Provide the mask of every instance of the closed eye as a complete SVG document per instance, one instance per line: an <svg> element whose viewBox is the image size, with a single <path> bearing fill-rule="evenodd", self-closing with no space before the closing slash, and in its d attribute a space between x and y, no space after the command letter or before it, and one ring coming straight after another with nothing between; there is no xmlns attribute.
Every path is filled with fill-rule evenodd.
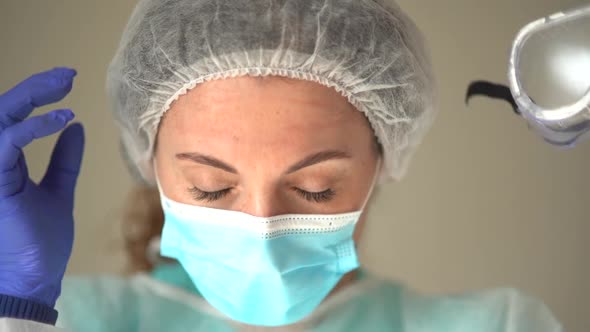
<svg viewBox="0 0 590 332"><path fill-rule="evenodd" d="M230 192L232 188L227 188L217 191L205 191L200 189L196 187L191 187L187 190L192 196L195 200L211 202L219 200L225 197ZM334 190L330 188L320 192L311 192L295 187L291 188L301 197L306 200L310 202L320 203L327 202L333 199L336 194Z"/></svg>

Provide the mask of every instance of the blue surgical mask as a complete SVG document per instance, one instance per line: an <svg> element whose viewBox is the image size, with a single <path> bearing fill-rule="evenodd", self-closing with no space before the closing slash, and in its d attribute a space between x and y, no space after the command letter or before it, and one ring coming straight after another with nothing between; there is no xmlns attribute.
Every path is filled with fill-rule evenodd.
<svg viewBox="0 0 590 332"><path fill-rule="evenodd" d="M234 320L247 324L265 326L278 326L294 323L309 315L331 291L345 274L359 267L359 263L353 239L353 232L375 183L376 173L371 188L361 209L354 212L329 215L291 214L269 217L258 217L241 212L203 207L176 202L166 197L160 187L161 200L165 218L161 242L161 255L178 260L203 296L211 305Z"/></svg>

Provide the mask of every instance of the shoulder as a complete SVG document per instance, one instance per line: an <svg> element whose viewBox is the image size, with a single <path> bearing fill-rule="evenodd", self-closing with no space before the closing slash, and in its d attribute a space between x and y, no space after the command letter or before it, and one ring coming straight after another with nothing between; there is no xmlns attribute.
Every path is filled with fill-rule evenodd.
<svg viewBox="0 0 590 332"><path fill-rule="evenodd" d="M127 297L125 296L132 291L132 286L129 278L125 277L106 275L101 275L97 276L66 276L62 283L62 291L59 299L57 305L59 307L73 306L80 302L84 303L85 305L110 306L116 303L120 303L121 298Z"/></svg>
<svg viewBox="0 0 590 332"><path fill-rule="evenodd" d="M219 314L199 296L173 284L154 279L149 274L137 274L129 277L107 276L66 277L63 282L61 295L57 302L58 318L57 325L75 331L93 332L98 331L184 331L191 330L220 331L227 330L224 322Z"/></svg>
<svg viewBox="0 0 590 332"><path fill-rule="evenodd" d="M71 328L84 327L84 331L101 331L112 330L113 326L109 325L115 322L121 322L123 317L118 317L125 313L130 316L130 301L135 298L132 296L133 288L128 278L122 277L103 275L105 276L66 276L62 283L62 292L56 304L56 308L58 311L58 317L57 326Z"/></svg>
<svg viewBox="0 0 590 332"><path fill-rule="evenodd" d="M407 323L420 327L426 324L432 324L442 330L447 331L474 331L505 332L509 331L530 332L560 332L564 331L547 306L537 299L516 289L510 288L498 288L486 290L449 295L439 295L435 296L420 294L412 290L406 289L402 292L402 300L404 304L404 312Z"/></svg>

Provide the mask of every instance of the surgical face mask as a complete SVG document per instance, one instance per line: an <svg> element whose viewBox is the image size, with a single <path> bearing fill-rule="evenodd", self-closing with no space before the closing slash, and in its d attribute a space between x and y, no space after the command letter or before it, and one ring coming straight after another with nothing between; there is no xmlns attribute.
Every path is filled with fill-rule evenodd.
<svg viewBox="0 0 590 332"><path fill-rule="evenodd" d="M535 21L525 26L515 38L510 56L508 76L509 88L484 82L477 82L471 85L468 95L481 94L508 100L513 106L516 112L523 116L532 128L536 131L548 142L559 146L568 147L590 136L590 66L590 5L570 11L557 13Z"/></svg>
<svg viewBox="0 0 590 332"><path fill-rule="evenodd" d="M375 184L380 162L378 162L370 190L360 210L354 212L328 215L291 214L268 217L258 217L241 212L196 206L176 202L165 196L158 182L165 219L161 242L161 255L178 260L187 272L203 297L214 307L234 320L252 325L277 326L295 323L310 314L330 292L345 274L359 267L359 263L353 239L353 232Z"/></svg>

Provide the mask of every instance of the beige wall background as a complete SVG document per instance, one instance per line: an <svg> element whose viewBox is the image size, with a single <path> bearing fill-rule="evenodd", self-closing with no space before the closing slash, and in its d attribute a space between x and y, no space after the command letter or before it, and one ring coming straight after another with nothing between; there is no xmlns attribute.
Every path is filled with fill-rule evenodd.
<svg viewBox="0 0 590 332"><path fill-rule="evenodd" d="M586 258L590 250L590 176L590 142L569 151L560 151L544 143L502 102L478 98L467 107L463 103L466 86L471 80L483 78L506 83L507 58L512 39L521 26L546 14L580 5L588 1L572 0L419 1L401 0L401 5L422 28L429 41L440 86L440 113L434 127L417 153L406 180L383 187L373 207L362 251L364 264L378 274L403 281L418 289L429 292L450 292L502 286L516 287L545 300L569 331L590 332L590 261ZM108 110L104 89L105 70L118 42L120 34L135 3L129 0L76 1L72 0L52 1L0 1L0 91L6 90L28 75L58 65L72 66L79 71L73 91L62 103L43 108L41 112L60 107L71 107L86 127L87 141L85 158L76 198L76 240L68 273L114 273L121 270L123 259L120 239L119 218L124 198L132 183L118 154L118 134ZM31 174L38 179L44 173L55 137L33 143L26 151Z"/></svg>

